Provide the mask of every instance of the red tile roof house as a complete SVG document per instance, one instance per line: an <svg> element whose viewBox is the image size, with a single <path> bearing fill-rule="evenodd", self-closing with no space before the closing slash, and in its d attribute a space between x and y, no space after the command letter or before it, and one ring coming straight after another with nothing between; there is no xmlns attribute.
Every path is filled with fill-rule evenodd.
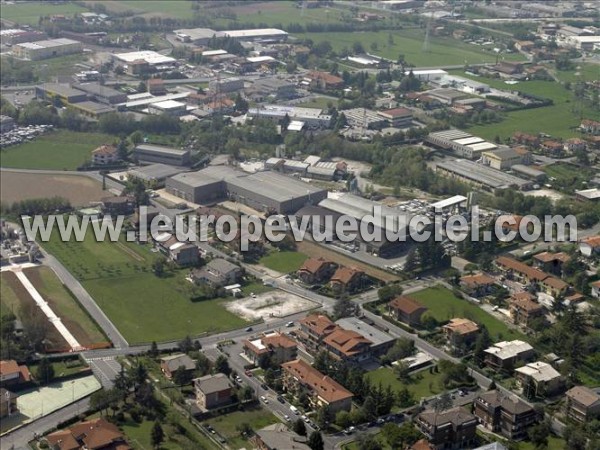
<svg viewBox="0 0 600 450"><path fill-rule="evenodd" d="M562 265L570 260L570 256L563 252L554 253L552 252L543 252L533 256L533 262L534 266L540 269L553 274L560 276L562 272Z"/></svg>
<svg viewBox="0 0 600 450"><path fill-rule="evenodd" d="M321 314L311 314L299 321L300 329L298 335L301 340L310 345L317 346L321 345L323 339L337 329L339 327L326 316Z"/></svg>
<svg viewBox="0 0 600 450"><path fill-rule="evenodd" d="M333 274L337 267L336 263L327 260L323 258L310 258L304 262L304 263L296 273L299 279L306 284L314 284L321 283L328 280Z"/></svg>
<svg viewBox="0 0 600 450"><path fill-rule="evenodd" d="M420 323L421 317L428 309L422 305L417 301L407 296L401 296L394 299L388 303L388 312L393 318L412 326L418 326Z"/></svg>
<svg viewBox="0 0 600 450"><path fill-rule="evenodd" d="M118 427L102 418L99 418L78 423L67 429L57 431L46 436L46 440L50 449L57 450L129 450L130 446L126 442L123 434Z"/></svg>
<svg viewBox="0 0 600 450"><path fill-rule="evenodd" d="M371 354L370 350L372 342L359 333L352 330L347 330L340 327L335 330L323 339L324 346L333 357L341 360L353 362L359 362L370 358Z"/></svg>
<svg viewBox="0 0 600 450"><path fill-rule="evenodd" d="M600 253L600 236L593 236L582 239L579 244L579 250L582 255L587 257L591 257L595 254Z"/></svg>
<svg viewBox="0 0 600 450"><path fill-rule="evenodd" d="M3 386L12 386L31 381L31 375L27 366L23 365L18 365L15 360L2 360L0 363L0 384Z"/></svg>
<svg viewBox="0 0 600 450"><path fill-rule="evenodd" d="M466 292L470 295L474 297L479 297L487 295L491 292L493 287L496 283L496 280L489 276L482 273L477 274L463 276L460 280L460 284Z"/></svg>
<svg viewBox="0 0 600 450"><path fill-rule="evenodd" d="M331 378L323 374L306 362L302 360L294 360L281 365L283 372L283 384L286 391L295 393L297 395L302 392L306 392L308 394L312 408L317 409L323 406L328 405L330 411L335 414L339 411L350 411L352 404L353 394Z"/></svg>
<svg viewBox="0 0 600 450"><path fill-rule="evenodd" d="M365 286L368 281L368 278L363 271L356 268L346 267L339 267L330 279L330 285L333 291L338 294L344 292L353 293Z"/></svg>
<svg viewBox="0 0 600 450"><path fill-rule="evenodd" d="M187 355L182 353L172 355L160 358L160 366L163 373L166 377L170 379L176 371L182 368L187 372L191 372L196 369L195 361Z"/></svg>
<svg viewBox="0 0 600 450"><path fill-rule="evenodd" d="M278 365L297 358L297 345L296 341L284 334L277 332L265 334L257 338L244 340L243 349L246 356L252 360L255 365L261 366L267 357L271 363Z"/></svg>
<svg viewBox="0 0 600 450"><path fill-rule="evenodd" d="M112 164L118 161L119 159L117 147L113 145L101 145L92 151L92 161L94 165L105 165Z"/></svg>
<svg viewBox="0 0 600 450"><path fill-rule="evenodd" d="M343 78L338 77L327 72L312 71L306 76L310 81L310 87L314 89L314 87L325 90L331 90L342 89L344 86L344 82Z"/></svg>

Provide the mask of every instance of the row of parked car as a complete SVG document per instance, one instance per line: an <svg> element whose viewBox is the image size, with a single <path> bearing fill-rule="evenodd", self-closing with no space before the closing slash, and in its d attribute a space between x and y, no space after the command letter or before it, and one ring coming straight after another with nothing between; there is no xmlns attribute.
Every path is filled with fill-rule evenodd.
<svg viewBox="0 0 600 450"><path fill-rule="evenodd" d="M24 142L33 140L36 137L49 131L53 128L53 125L31 125L24 127L17 127L0 134L0 148L4 148L20 144Z"/></svg>

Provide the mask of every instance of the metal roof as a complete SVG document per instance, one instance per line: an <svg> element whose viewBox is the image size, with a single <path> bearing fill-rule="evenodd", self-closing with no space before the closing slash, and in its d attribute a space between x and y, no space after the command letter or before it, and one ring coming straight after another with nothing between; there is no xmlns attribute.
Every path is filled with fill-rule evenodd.
<svg viewBox="0 0 600 450"><path fill-rule="evenodd" d="M153 153L179 155L180 156L189 153L189 150L177 149L169 147L165 147L151 144L140 144L135 147L135 151L140 151Z"/></svg>
<svg viewBox="0 0 600 450"><path fill-rule="evenodd" d="M521 186L527 185L529 181L523 179L472 161L464 160L460 160L446 161L441 163L437 163L437 167L454 173L462 177L485 185L494 188L504 188L512 185Z"/></svg>

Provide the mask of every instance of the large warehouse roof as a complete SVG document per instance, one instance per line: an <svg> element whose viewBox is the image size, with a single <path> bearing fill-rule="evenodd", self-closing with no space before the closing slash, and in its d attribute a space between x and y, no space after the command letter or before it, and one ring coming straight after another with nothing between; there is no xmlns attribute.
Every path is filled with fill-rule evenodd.
<svg viewBox="0 0 600 450"><path fill-rule="evenodd" d="M137 60L143 60L152 65L158 64L162 64L171 63L176 61L176 59L169 56L166 56L154 51L132 51L134 52L117 53L113 56L122 61L127 63L131 63Z"/></svg>
<svg viewBox="0 0 600 450"><path fill-rule="evenodd" d="M170 154L174 155L179 156L189 153L189 150L178 149L174 148L161 146L150 144L139 144L134 150L140 150L145 152L149 152L163 154Z"/></svg>
<svg viewBox="0 0 600 450"><path fill-rule="evenodd" d="M323 190L312 185L284 175L269 171L264 171L248 175L242 173L241 176L228 179L227 183L231 185L249 190L259 195L281 202L303 195L321 193Z"/></svg>
<svg viewBox="0 0 600 450"><path fill-rule="evenodd" d="M194 188L211 185L216 183L220 183L221 180L213 178L209 176L201 171L191 172L180 173L175 175L171 177L172 180L184 183L189 186Z"/></svg>
<svg viewBox="0 0 600 450"><path fill-rule="evenodd" d="M505 188L511 186L515 186L522 187L530 183L523 179L472 161L466 160L455 160L453 161L447 161L437 164L438 168L452 172L462 177L482 184L492 188Z"/></svg>
<svg viewBox="0 0 600 450"><path fill-rule="evenodd" d="M233 30L223 31L222 34L229 37L242 39L245 38L251 38L273 36L284 36L288 34L288 33L282 30L273 28L267 28L263 29L255 29L237 30Z"/></svg>

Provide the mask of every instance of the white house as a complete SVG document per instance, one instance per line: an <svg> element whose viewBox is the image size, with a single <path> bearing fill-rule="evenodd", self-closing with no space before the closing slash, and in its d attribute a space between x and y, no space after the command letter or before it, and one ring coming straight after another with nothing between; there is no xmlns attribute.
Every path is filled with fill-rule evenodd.
<svg viewBox="0 0 600 450"><path fill-rule="evenodd" d="M600 252L600 236L593 236L582 239L579 244L579 251L583 256L590 257L594 254Z"/></svg>

